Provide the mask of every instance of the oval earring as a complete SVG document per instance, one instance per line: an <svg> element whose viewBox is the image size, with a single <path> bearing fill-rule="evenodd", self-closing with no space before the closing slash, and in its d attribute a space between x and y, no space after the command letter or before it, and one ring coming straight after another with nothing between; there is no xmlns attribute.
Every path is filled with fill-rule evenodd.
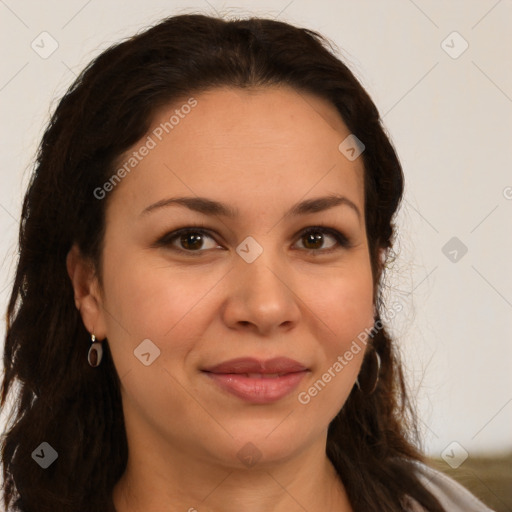
<svg viewBox="0 0 512 512"><path fill-rule="evenodd" d="M366 396L371 395L375 390L377 386L379 380L379 376L381 364L381 358L376 350L372 350L373 354L373 357L367 361L367 367L365 373L363 374L360 373L356 379L355 383L359 390ZM362 377L361 382L359 377Z"/></svg>
<svg viewBox="0 0 512 512"><path fill-rule="evenodd" d="M103 354L103 350L101 342L97 342L94 334L91 334L91 338L92 344L89 349L88 356L88 362L91 367L98 367L101 362Z"/></svg>

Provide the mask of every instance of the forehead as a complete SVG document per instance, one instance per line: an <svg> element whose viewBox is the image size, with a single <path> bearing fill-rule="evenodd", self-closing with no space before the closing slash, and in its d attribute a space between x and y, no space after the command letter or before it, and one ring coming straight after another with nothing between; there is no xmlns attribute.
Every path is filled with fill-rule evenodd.
<svg viewBox="0 0 512 512"><path fill-rule="evenodd" d="M364 170L361 157L350 162L337 147L350 133L334 106L322 98L283 85L262 88L244 89L223 87L186 97L158 111L146 136L122 156L118 168L144 146L149 147L117 186L111 199L116 208L120 206L140 211L150 202L161 200L167 195L207 196L232 204L243 211L243 206L257 203L262 207L273 207L284 202L294 203L300 199L332 192L343 193L363 208L364 200L363 174Z"/></svg>

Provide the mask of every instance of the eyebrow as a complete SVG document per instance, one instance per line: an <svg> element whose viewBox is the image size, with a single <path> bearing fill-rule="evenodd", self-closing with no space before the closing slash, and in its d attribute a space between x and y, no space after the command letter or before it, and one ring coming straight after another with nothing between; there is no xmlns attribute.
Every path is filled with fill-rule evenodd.
<svg viewBox="0 0 512 512"><path fill-rule="evenodd" d="M208 198L202 197L175 197L161 200L148 206L141 212L141 216L149 213L158 209L174 205L179 205L184 206L193 211L212 216L221 216L233 219L239 217L239 209ZM305 215L327 210L342 205L350 207L357 215L361 221L361 214L359 209L354 202L344 196L336 194L330 194L332 195L305 200L294 205L285 213L284 217Z"/></svg>

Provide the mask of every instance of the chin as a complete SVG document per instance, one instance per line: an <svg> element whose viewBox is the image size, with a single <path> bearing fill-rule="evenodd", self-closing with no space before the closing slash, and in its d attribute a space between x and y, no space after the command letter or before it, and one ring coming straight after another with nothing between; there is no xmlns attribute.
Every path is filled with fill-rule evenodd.
<svg viewBox="0 0 512 512"><path fill-rule="evenodd" d="M286 413L273 421L255 422L250 425L241 426L237 429L228 429L233 438L228 440L229 448L226 462L233 464L238 468L261 468L285 462L301 452L306 446L312 442L306 432L302 432L294 425L286 424L286 419L283 423ZM219 449L220 445L216 444L215 448Z"/></svg>

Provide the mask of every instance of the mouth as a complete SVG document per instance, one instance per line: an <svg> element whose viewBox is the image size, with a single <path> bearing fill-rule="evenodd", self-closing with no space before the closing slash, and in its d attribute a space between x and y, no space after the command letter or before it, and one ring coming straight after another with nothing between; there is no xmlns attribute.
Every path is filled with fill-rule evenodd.
<svg viewBox="0 0 512 512"><path fill-rule="evenodd" d="M309 372L308 368L292 359L282 357L265 361L252 358L242 358L231 360L203 370L206 376L216 384L221 391L226 392L250 403L257 404L267 404L279 401L291 393L298 385L305 375Z"/></svg>
<svg viewBox="0 0 512 512"><path fill-rule="evenodd" d="M309 368L294 360L286 357L278 357L267 360L262 360L250 357L229 360L213 366L205 368L203 371L219 374L237 374L272 375L280 376L291 373L304 371Z"/></svg>
<svg viewBox="0 0 512 512"><path fill-rule="evenodd" d="M288 373L235 373L231 374L224 374L227 375L235 375L244 376L250 378L257 378L266 379L280 377L290 374Z"/></svg>

